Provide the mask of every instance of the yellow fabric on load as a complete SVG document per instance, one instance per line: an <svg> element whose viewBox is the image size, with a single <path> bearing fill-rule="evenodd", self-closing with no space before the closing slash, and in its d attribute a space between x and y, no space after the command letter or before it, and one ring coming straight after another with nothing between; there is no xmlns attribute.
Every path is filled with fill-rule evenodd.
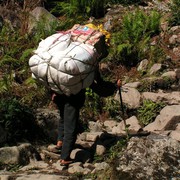
<svg viewBox="0 0 180 180"><path fill-rule="evenodd" d="M103 28L103 25L101 24L97 26L91 23L89 24L84 25L86 26L93 29L98 30L103 34L105 35L105 40L108 46L110 44L109 41L110 43L110 38L111 34Z"/></svg>

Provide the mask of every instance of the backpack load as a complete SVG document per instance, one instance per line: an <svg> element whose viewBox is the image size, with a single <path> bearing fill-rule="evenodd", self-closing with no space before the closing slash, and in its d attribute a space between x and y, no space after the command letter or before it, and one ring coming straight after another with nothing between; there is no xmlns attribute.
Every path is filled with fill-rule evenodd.
<svg viewBox="0 0 180 180"><path fill-rule="evenodd" d="M34 55L29 59L29 65L32 73L32 77L38 80L44 84L49 88L54 91L60 94L65 94L68 96L72 94L77 94L80 90L90 86L94 79L95 70L97 67L99 57L106 56L105 47L104 35L98 31L90 28L86 26L75 25L73 28L65 32L59 32L48 37L40 42L38 48L34 51ZM104 43L104 48L100 48L102 43Z"/></svg>

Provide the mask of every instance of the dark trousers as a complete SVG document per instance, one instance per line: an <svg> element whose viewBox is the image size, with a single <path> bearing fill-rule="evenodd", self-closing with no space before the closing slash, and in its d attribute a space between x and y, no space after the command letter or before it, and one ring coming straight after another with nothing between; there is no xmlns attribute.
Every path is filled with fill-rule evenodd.
<svg viewBox="0 0 180 180"><path fill-rule="evenodd" d="M79 94L69 96L63 95L57 95L54 100L60 111L60 117L58 135L58 140L63 141L63 144L61 154L61 159L66 160L67 160L70 158L70 154L73 149L77 136L78 131L79 113L80 109L83 105L85 100L85 91L83 90L78 93Z"/></svg>

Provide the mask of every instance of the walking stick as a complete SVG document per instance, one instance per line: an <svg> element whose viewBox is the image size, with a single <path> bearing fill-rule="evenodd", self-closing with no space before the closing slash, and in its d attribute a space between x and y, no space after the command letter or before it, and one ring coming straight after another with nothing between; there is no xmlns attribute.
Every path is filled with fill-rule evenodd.
<svg viewBox="0 0 180 180"><path fill-rule="evenodd" d="M124 124L127 137L128 139L129 136L128 127L125 120L124 110L122 98L121 89L122 84L120 78L117 82L118 89L120 98L121 109L123 118L122 117Z"/></svg>

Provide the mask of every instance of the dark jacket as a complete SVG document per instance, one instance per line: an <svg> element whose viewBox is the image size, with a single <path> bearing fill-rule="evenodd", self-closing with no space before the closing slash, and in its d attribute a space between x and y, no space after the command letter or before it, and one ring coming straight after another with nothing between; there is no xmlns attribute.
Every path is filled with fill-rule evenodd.
<svg viewBox="0 0 180 180"><path fill-rule="evenodd" d="M94 81L90 87L93 91L99 95L99 96L104 97L110 96L114 94L114 93L117 89L117 88L116 84L109 81L104 81L101 77L100 72L97 70L95 74L95 76Z"/></svg>

